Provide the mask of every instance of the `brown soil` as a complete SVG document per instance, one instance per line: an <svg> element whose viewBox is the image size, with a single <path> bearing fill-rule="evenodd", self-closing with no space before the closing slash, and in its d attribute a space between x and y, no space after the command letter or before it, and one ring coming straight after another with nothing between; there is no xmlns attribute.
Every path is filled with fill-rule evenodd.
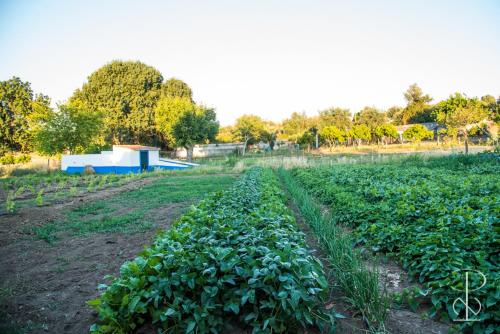
<svg viewBox="0 0 500 334"><path fill-rule="evenodd" d="M151 178L134 181L123 186L106 189L80 197L71 198L60 203L42 207L22 208L14 215L0 216L0 298L0 333L6 331L7 325L2 323L15 323L32 328L29 333L87 333L91 324L96 321L96 317L85 302L99 296L97 285L104 282L103 277L108 274L117 275L120 267L125 261L133 259L145 246L151 243L156 232L151 230L144 233L128 234L104 234L98 233L83 237L79 236L66 236L54 245L49 245L45 241L31 240L23 231L25 226L39 226L62 217L62 209L87 201L97 200L112 196L120 192L131 190L152 182ZM147 214L154 216L159 228L168 228L171 223L190 202L184 202L167 205Z"/></svg>

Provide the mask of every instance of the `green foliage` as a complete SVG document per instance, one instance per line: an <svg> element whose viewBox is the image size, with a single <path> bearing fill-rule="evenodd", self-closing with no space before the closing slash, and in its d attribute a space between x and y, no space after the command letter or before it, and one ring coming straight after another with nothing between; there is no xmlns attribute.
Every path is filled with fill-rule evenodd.
<svg viewBox="0 0 500 334"><path fill-rule="evenodd" d="M331 126L335 126L339 129L343 131L348 131L352 124L351 119L351 115L349 109L337 108L331 108L319 112L319 127L320 129L324 127Z"/></svg>
<svg viewBox="0 0 500 334"><path fill-rule="evenodd" d="M2 165L19 164L26 163L31 161L31 156L26 154L24 154L16 156L12 154L7 154L5 155L0 157L0 164Z"/></svg>
<svg viewBox="0 0 500 334"><path fill-rule="evenodd" d="M346 133L335 126L327 126L322 128L319 132L320 137L322 141L323 141L331 148L338 144L339 143L345 142L346 138Z"/></svg>
<svg viewBox="0 0 500 334"><path fill-rule="evenodd" d="M175 78L171 78L162 84L161 91L161 97L177 97L187 99L193 103L192 95L192 91L190 87L186 83L181 80Z"/></svg>
<svg viewBox="0 0 500 334"><path fill-rule="evenodd" d="M7 213L11 213L15 212L16 207L15 198L15 192L11 191L7 194L7 196L5 204L5 209Z"/></svg>
<svg viewBox="0 0 500 334"><path fill-rule="evenodd" d="M379 138L385 143L387 139L396 139L398 138L398 134L397 129L394 125L390 124L383 124L374 129L375 135Z"/></svg>
<svg viewBox="0 0 500 334"><path fill-rule="evenodd" d="M472 294L481 302L483 308L478 316L480 322L461 323L465 326L474 326L477 333L492 333L500 315L497 306L500 302L499 287L500 272L498 263L499 217L498 208L500 204L498 175L500 168L498 153L476 156L461 156L428 161L409 159L393 165L350 165L292 171L294 176L312 193L331 208L334 222L346 224L353 228L358 242L373 251L393 254L402 264L429 292L433 306L429 313L430 317L441 311L441 316L456 319L457 315L452 311L452 303L459 297L463 297L464 278L462 270L480 270L487 278L486 286Z"/></svg>
<svg viewBox="0 0 500 334"><path fill-rule="evenodd" d="M310 147L311 146L315 143L315 135L310 131L305 131L302 135L297 141L298 144L304 146Z"/></svg>
<svg viewBox="0 0 500 334"><path fill-rule="evenodd" d="M385 291L381 291L377 273L366 268L363 257L359 250L355 248L354 241L349 233L344 232L342 228L333 222L333 218L326 212L308 192L295 181L289 172L284 169L280 169L279 174L299 209L303 218L311 227L327 253L336 282L342 289L348 300L362 315L372 332L383 332L384 324L390 304L389 299Z"/></svg>
<svg viewBox="0 0 500 334"><path fill-rule="evenodd" d="M357 142L359 146L363 140L368 142L371 140L372 136L370 128L365 124L361 124L359 125L354 125L348 133L347 135L351 138L355 139Z"/></svg>
<svg viewBox="0 0 500 334"><path fill-rule="evenodd" d="M45 155L50 156L68 151L71 153L84 152L90 147L93 140L101 131L101 114L99 113L80 109L76 107L60 105L58 112L54 113L48 120L41 124L35 135L35 147L38 152Z"/></svg>
<svg viewBox="0 0 500 334"><path fill-rule="evenodd" d="M429 104L433 99L428 95L424 95L422 89L416 84L412 84L404 94L404 96L407 102L407 106L401 111L400 117L397 121L398 124L404 124L422 123L435 121L432 115L432 110Z"/></svg>
<svg viewBox="0 0 500 334"><path fill-rule="evenodd" d="M156 137L153 111L160 96L163 78L160 72L154 68L138 61L121 61L115 60L103 66L91 74L82 88L77 90L70 99L70 103L82 103L86 109L92 112L102 112L104 117L105 136L106 142L115 144L126 143L132 143L153 144Z"/></svg>
<svg viewBox="0 0 500 334"><path fill-rule="evenodd" d="M262 134L265 130L265 124L263 120L259 116L251 115L243 115L236 120L236 122L233 135L235 139L239 140L244 142L244 149L246 150L247 144L251 144L256 142L260 139Z"/></svg>
<svg viewBox="0 0 500 334"><path fill-rule="evenodd" d="M43 204L43 195L44 189L40 189L42 190L38 191L35 201L37 206L42 206Z"/></svg>
<svg viewBox="0 0 500 334"><path fill-rule="evenodd" d="M428 130L425 126L420 124L415 124L417 125L413 125L407 129L403 132L403 138L410 141L415 142L419 142L426 139L432 140L434 138L434 134L433 131Z"/></svg>
<svg viewBox="0 0 500 334"><path fill-rule="evenodd" d="M164 332L209 333L219 333L235 319L254 328L254 332L263 333L283 332L314 324L323 325L325 321L334 321L319 306L320 298L326 293L327 283L320 264L305 248L304 235L297 230L292 217L284 204L284 197L271 170L253 169L229 190L207 198L176 222L171 229L160 234L153 245L145 249L135 260L125 263L120 270L120 277L114 279L99 298L88 302L99 312L100 323L92 326L91 333L127 333L135 331L145 323L150 321Z"/></svg>
<svg viewBox="0 0 500 334"><path fill-rule="evenodd" d="M283 137L291 141L296 142L303 136L306 131L308 131L312 124L310 118L304 113L293 112L290 117L290 118L283 120L282 125Z"/></svg>
<svg viewBox="0 0 500 334"><path fill-rule="evenodd" d="M359 125L363 124L369 127L373 132L376 127L386 123L387 119L385 114L377 109L373 107L364 107L360 112L356 114L354 118L355 124Z"/></svg>
<svg viewBox="0 0 500 334"><path fill-rule="evenodd" d="M175 125L183 115L189 112L196 112L196 105L192 103L189 99L178 97L162 97L159 101L155 109L155 123L156 129L159 135L162 146L171 148L175 148L177 145L173 131Z"/></svg>
<svg viewBox="0 0 500 334"><path fill-rule="evenodd" d="M227 126L219 128L219 130L216 137L216 141L220 143L228 143L233 142L234 138L233 139L234 128L231 126Z"/></svg>
<svg viewBox="0 0 500 334"><path fill-rule="evenodd" d="M487 119L488 115L488 111L480 100L476 98L469 98L459 93L450 96L447 100L442 101L435 107L435 116L438 122L444 125L448 128L455 129L461 131L466 135L465 126Z"/></svg>
<svg viewBox="0 0 500 334"><path fill-rule="evenodd" d="M191 162L192 156L192 149L195 144L202 144L214 140L219 128L219 124L216 119L216 115L213 109L202 107L196 107L196 110L190 110L181 115L177 122L173 125L173 134L177 144L186 148L188 152L188 158Z"/></svg>
<svg viewBox="0 0 500 334"><path fill-rule="evenodd" d="M42 95L34 95L29 82L23 82L19 77L14 77L5 81L0 81L0 145L5 150L9 150L16 151L20 150L26 152L31 151L32 147L32 143L33 131L38 120L46 118L51 113L49 97Z"/></svg>

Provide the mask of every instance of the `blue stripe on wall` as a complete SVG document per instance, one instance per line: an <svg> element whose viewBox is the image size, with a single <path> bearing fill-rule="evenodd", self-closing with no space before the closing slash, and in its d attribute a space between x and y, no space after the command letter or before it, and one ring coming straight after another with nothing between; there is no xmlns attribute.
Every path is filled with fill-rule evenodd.
<svg viewBox="0 0 500 334"><path fill-rule="evenodd" d="M120 174L137 173L141 172L140 166L92 166L96 173L103 174L107 173ZM148 171L152 171L160 169L163 170L179 170L184 169L189 167L187 166L168 166L154 165L148 167ZM70 166L64 171L70 174L74 174L83 173L86 167L74 166Z"/></svg>

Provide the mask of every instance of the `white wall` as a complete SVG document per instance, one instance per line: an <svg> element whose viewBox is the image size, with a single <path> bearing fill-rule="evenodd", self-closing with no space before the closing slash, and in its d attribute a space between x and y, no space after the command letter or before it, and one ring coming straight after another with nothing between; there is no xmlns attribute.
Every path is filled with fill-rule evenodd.
<svg viewBox="0 0 500 334"><path fill-rule="evenodd" d="M100 154L67 155L63 155L61 161L61 169L66 170L68 166L77 167L87 166L87 165L99 167L100 166L123 166L127 167L140 165L139 151L136 151L124 148L114 147L113 152L109 151L105 151Z"/></svg>
<svg viewBox="0 0 500 334"><path fill-rule="evenodd" d="M193 157L204 157L220 155L225 155L230 154L234 152L243 148L243 143L225 143L223 144L213 144L199 145L195 145L193 149ZM177 148L175 154L176 157L181 158L187 158L187 152L185 148Z"/></svg>
<svg viewBox="0 0 500 334"><path fill-rule="evenodd" d="M74 167L76 166L78 167L90 165L93 166L110 166L114 163L111 160L112 155L90 154L86 154L82 155L63 155L61 159L61 169L66 170L68 166Z"/></svg>

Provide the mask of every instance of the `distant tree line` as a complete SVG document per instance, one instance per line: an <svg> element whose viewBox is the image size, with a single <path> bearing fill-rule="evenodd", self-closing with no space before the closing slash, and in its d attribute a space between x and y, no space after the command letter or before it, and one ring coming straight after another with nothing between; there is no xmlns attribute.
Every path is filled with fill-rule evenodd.
<svg viewBox="0 0 500 334"><path fill-rule="evenodd" d="M67 101L53 110L48 96L33 93L30 83L16 77L0 82L0 155L10 151L30 152L35 151L50 156L65 152L76 153L95 152L115 144L139 144L157 146L167 150L185 146L191 159L194 144L239 141L244 143L244 151L251 143L266 142L272 150L277 140L287 140L305 147L312 147L318 144L332 148L339 145L360 145L364 143L378 143L386 145L398 139L397 125L414 125L403 133L403 139L416 142L432 138L433 134L418 123L437 122L447 129L439 134L453 137L462 136L467 146L467 138L472 135L488 135L496 140L496 131L500 118L500 101L489 95L471 98L459 93L451 95L448 99L432 104L433 99L414 83L404 94L407 104L403 107L394 106L384 111L369 106L353 114L347 109L335 107L323 110L315 116L295 112L281 123L270 122L254 115L244 115L238 118L234 125L219 129L215 109L194 103L192 89L184 82L175 78L165 80L160 72L153 67L137 61L113 61L92 72L81 88L77 89Z"/></svg>
<svg viewBox="0 0 500 334"><path fill-rule="evenodd" d="M447 99L436 104L431 104L432 98L423 92L419 86L413 83L404 94L407 103L405 107L394 106L385 111L380 110L374 107L365 107L359 112L351 114L350 110L336 107L331 108L320 111L316 116L307 116L304 112L300 113L296 112L279 124L266 121L257 116L246 115L237 119L235 125L221 128L216 140L227 142L238 140L246 144L258 141L267 142L271 144L277 139L284 139L306 147L316 146L316 140L321 145L333 148L339 145L360 145L364 143L378 143L386 145L400 139L396 126L401 125L411 125L402 133L402 138L407 141L416 142L434 138L434 133L420 123L436 122L442 126L438 136L450 136L456 140L458 135L463 136L466 146L470 135L490 136L496 142L498 125L500 121L500 101L489 95L484 96L480 99L475 97L471 98L457 92Z"/></svg>

